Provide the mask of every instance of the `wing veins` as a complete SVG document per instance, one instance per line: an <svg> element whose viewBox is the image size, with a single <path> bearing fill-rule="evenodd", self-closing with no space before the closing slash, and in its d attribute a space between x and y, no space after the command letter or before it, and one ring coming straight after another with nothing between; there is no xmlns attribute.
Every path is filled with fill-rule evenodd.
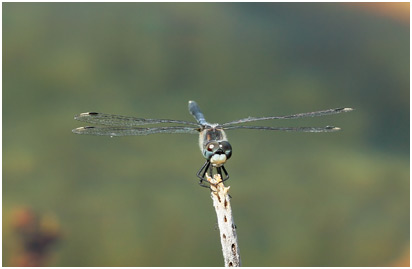
<svg viewBox="0 0 412 269"><path fill-rule="evenodd" d="M198 126L198 124L191 122L178 120L164 119L149 119L132 117L116 115L107 114L94 112L85 112L87 113L82 113L75 116L74 119L80 121L95 124L115 126L119 126L130 127L149 124L170 123L190 125L194 126Z"/></svg>
<svg viewBox="0 0 412 269"><path fill-rule="evenodd" d="M224 130L237 129L250 129L263 130L282 131L303 132L330 132L339 131L340 129L341 128L332 126L320 127L276 127L256 126L228 126L223 128Z"/></svg>
<svg viewBox="0 0 412 269"><path fill-rule="evenodd" d="M311 112L295 114L291 115L281 116L257 117L252 117L244 118L239 120L228 122L220 125L223 127L235 124L258 121L266 120L281 119L292 119L309 117L313 117L329 115L336 114L344 112L348 112L354 110L351 108L334 108L336 109L331 109L320 111Z"/></svg>
<svg viewBox="0 0 412 269"><path fill-rule="evenodd" d="M110 127L104 126L102 127L80 127L72 130L73 133L80 134L92 135L111 136L130 136L145 135L161 133L183 133L198 134L199 130L197 128L180 126L160 127L145 128L129 127Z"/></svg>

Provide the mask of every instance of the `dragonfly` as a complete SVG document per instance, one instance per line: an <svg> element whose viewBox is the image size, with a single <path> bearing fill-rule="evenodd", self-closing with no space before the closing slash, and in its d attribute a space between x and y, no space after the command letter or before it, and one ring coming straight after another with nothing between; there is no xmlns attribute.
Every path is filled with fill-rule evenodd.
<svg viewBox="0 0 412 269"><path fill-rule="evenodd" d="M199 146L203 156L206 160L196 175L200 179L199 184L203 187L210 187L203 182L208 182L207 176L219 175L222 182L229 179L229 175L224 165L232 155L232 147L227 138L225 131L235 129L247 129L271 131L304 132L318 133L319 132L334 132L341 129L333 126L319 127L275 127L243 125L247 123L260 121L284 119L293 119L315 117L335 114L352 111L352 108L337 108L311 112L282 116L254 117L249 117L221 124L217 123L209 123L205 118L198 105L195 101L189 101L188 109L191 115L195 118L196 122L167 119L151 119L114 115L95 112L88 112L79 114L74 117L75 120L102 126L92 126L80 127L72 130L74 134L105 136L115 137L120 136L138 136L162 133L167 134L187 133L199 135ZM147 127L137 127L151 124L175 124L179 126Z"/></svg>

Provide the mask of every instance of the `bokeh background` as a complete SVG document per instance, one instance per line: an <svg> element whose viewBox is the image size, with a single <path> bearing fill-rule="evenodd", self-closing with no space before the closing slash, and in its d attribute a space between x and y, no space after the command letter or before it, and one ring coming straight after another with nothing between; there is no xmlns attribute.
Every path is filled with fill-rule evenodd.
<svg viewBox="0 0 412 269"><path fill-rule="evenodd" d="M215 214L208 190L198 187L196 173L204 161L198 148L196 135L185 134L114 138L74 135L70 129L85 125L72 119L75 114L90 111L141 117L193 120L187 109L187 100L196 100L210 122L225 122L249 116L283 115L339 107L355 107L354 112L319 118L263 122L266 126L339 126L343 131L335 133L288 133L241 130L227 131L234 153L226 167L232 177L229 181L242 261L245 266L409 266L410 211L409 162L409 58L409 3L3 3L3 214L3 265L98 266L223 266Z"/></svg>

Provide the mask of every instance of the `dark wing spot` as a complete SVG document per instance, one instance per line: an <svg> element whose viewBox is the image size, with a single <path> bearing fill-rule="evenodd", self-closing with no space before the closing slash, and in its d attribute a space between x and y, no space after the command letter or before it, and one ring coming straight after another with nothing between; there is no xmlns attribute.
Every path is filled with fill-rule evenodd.
<svg viewBox="0 0 412 269"><path fill-rule="evenodd" d="M96 127L93 126L87 126L82 128L86 129L92 129Z"/></svg>
<svg viewBox="0 0 412 269"><path fill-rule="evenodd" d="M100 113L96 112L90 112L87 114L92 115L98 115Z"/></svg>

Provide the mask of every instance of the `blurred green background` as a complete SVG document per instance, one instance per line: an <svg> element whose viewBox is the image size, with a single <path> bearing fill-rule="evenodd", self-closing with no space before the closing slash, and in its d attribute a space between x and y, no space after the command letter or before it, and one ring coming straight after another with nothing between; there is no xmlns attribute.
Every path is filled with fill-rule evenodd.
<svg viewBox="0 0 412 269"><path fill-rule="evenodd" d="M185 134L114 138L74 135L70 129L85 125L72 119L75 114L90 111L141 117L193 120L187 109L187 100L196 100L210 122L225 122L249 116L283 115L339 107L355 107L355 112L319 118L263 122L267 126L339 126L343 131L335 133L289 133L236 130L227 132L234 154L225 167L229 172L234 217L237 224L241 257L244 266L376 266L409 265L409 127L409 30L409 3L372 3L366 4L316 3L3 3L3 265L11 265L22 252L21 238L16 234L16 213L23 208L29 208L53 223L43 225L59 231L60 239L48 252L44 265L59 266L223 266L223 261L215 214L208 191L198 186L196 173L204 161L198 147L196 135Z"/></svg>

